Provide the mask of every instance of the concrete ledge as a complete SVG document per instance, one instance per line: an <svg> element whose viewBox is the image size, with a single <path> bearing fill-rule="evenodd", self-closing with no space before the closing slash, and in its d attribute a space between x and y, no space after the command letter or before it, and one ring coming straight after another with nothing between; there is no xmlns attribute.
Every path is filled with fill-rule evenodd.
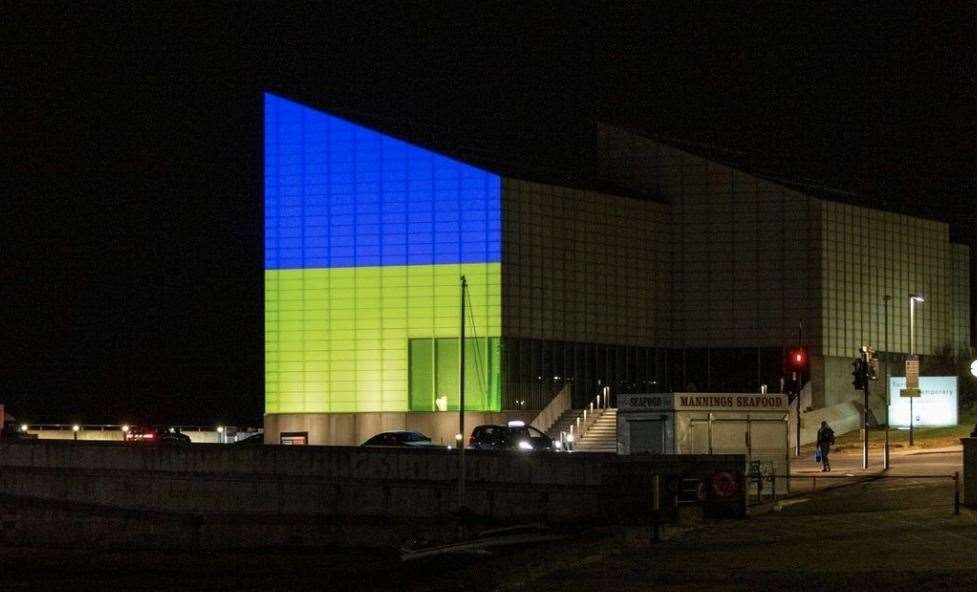
<svg viewBox="0 0 977 592"><path fill-rule="evenodd" d="M6 526L2 541L11 544L26 540L75 545L93 537L90 544L135 542L154 536L162 546L238 546L355 544L396 545L414 527L433 540L456 532L458 451L345 447L319 447L195 445L189 448L133 446L120 443L35 440L0 442L0 513ZM499 524L526 521L545 521L554 525L637 524L650 520L653 476L709 479L717 470L742 475L744 456L646 456L624 457L611 454L514 453L501 451L472 451L466 455L467 489L465 504L479 521ZM720 515L743 515L746 498L735 495L729 498L707 500Z"/></svg>
<svg viewBox="0 0 977 592"><path fill-rule="evenodd" d="M265 444L278 444L281 432L307 432L310 445L358 446L377 433L395 430L409 430L421 432L431 438L433 442L445 445L455 445L454 437L458 430L458 412L363 412L359 413L322 413L268 414L264 416ZM499 412L465 412L466 432L478 425L489 424L503 424L510 420L521 420L529 424L536 416L539 411L503 411Z"/></svg>

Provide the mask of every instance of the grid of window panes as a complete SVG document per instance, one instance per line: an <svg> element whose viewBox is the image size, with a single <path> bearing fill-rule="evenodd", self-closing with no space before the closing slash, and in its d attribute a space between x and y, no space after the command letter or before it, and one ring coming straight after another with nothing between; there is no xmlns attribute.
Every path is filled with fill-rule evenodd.
<svg viewBox="0 0 977 592"><path fill-rule="evenodd" d="M468 282L468 335L481 338L500 335L500 274L499 263L425 266L395 266L265 271L265 385L266 413L384 411L404 411L409 409L409 342L413 339L446 338L456 342L460 323L460 276L464 274ZM467 362L480 376L472 384L481 384L495 392L473 393L470 388L467 409L498 409L498 365L480 364L474 355ZM457 405L457 390L442 389L452 407ZM434 404L433 397L426 401L415 401L428 411Z"/></svg>
<svg viewBox="0 0 977 592"><path fill-rule="evenodd" d="M265 94L265 392L267 413L379 411L407 411L413 402L425 409L434 408L434 389L428 397L409 397L410 340L423 344L458 336L460 328L460 276L465 274L469 285L467 316L470 334L484 344L473 353L494 354L501 331L500 212L500 177L274 95ZM485 391L469 392L468 409L498 410L498 363L474 367L473 384L485 385ZM449 408L458 398L457 392L439 388L449 397ZM450 358L450 349L446 343L438 350Z"/></svg>
<svg viewBox="0 0 977 592"><path fill-rule="evenodd" d="M950 249L947 226L942 223L844 204L822 201L822 234L824 333L823 347L825 355L852 356L863 343L884 351L887 338L890 352L908 352L910 347L910 293L920 293L926 301L915 306L916 353L931 353L951 340L951 305L954 298L948 276ZM888 306L888 336L886 336L886 294L891 296Z"/></svg>
<svg viewBox="0 0 977 592"><path fill-rule="evenodd" d="M970 283L969 279L970 261L969 247L955 244L951 246L951 266L949 274L952 294L951 325L953 347L956 352L963 351L969 355L969 346L971 341L970 328Z"/></svg>
<svg viewBox="0 0 977 592"><path fill-rule="evenodd" d="M648 346L667 342L671 283L669 278L667 208L664 204L532 182L507 179L503 181L503 336L571 342Z"/></svg>
<svg viewBox="0 0 977 592"><path fill-rule="evenodd" d="M818 299L820 261L815 246L819 234L818 212L813 199L786 188L708 160L610 126L601 126L598 137L601 154L600 171L608 180L627 183L647 192L666 196L671 203L673 244L670 253L674 286L672 319L673 345L691 347L722 347L779 346L797 339L800 323L806 343L818 342L821 311Z"/></svg>
<svg viewBox="0 0 977 592"><path fill-rule="evenodd" d="M277 96L265 94L265 269L338 267L500 261L500 178L496 175Z"/></svg>
<svg viewBox="0 0 977 592"><path fill-rule="evenodd" d="M676 235L675 280L677 285L675 327L686 347L717 347L778 346L797 340L800 326L806 340L817 339L811 332L817 318L816 279L819 262L812 246L817 230L811 199L783 187L698 159L682 158L671 162L682 177L681 190L673 201L674 230Z"/></svg>
<svg viewBox="0 0 977 592"><path fill-rule="evenodd" d="M503 340L502 361L504 370L503 405L504 409L541 409L561 390L569 385L572 389L574 406L582 407L590 403L605 386L610 387L612 394L656 391L665 389L666 351L662 348L622 345L570 342L509 337Z"/></svg>

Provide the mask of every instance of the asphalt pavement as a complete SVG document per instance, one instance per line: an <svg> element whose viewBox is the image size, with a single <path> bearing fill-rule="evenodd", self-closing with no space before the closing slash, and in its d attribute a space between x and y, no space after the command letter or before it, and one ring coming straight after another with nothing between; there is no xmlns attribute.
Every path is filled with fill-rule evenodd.
<svg viewBox="0 0 977 592"><path fill-rule="evenodd" d="M835 475L849 477L826 489L787 498L771 512L745 520L714 523L691 531L671 541L657 545L642 544L636 539L629 548L622 546L599 561L547 575L546 589L643 590L859 590L882 587L888 592L938 589L977 590L977 516L965 507L959 516L953 514L953 480L941 476L960 470L961 454L947 451L927 454L898 454L888 475L881 472L881 466L862 471L860 455L840 454L832 460ZM796 474L821 474L812 461L795 463Z"/></svg>

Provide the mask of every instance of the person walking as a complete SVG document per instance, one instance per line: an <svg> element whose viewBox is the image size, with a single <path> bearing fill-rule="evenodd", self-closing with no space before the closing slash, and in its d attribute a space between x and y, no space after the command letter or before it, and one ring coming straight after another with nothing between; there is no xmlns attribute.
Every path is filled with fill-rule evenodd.
<svg viewBox="0 0 977 592"><path fill-rule="evenodd" d="M835 442L835 438L833 430L829 427L826 421L822 421L821 426L817 433L817 445L821 460L822 468L822 472L831 471L829 458L830 448Z"/></svg>

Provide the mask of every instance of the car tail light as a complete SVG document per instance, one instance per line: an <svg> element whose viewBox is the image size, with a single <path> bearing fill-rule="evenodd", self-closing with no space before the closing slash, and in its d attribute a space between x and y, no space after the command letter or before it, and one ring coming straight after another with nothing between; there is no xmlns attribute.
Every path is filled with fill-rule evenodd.
<svg viewBox="0 0 977 592"><path fill-rule="evenodd" d="M470 435L470 436L468 440L468 444L469 446L473 446L476 442L476 438L474 434Z"/></svg>
<svg viewBox="0 0 977 592"><path fill-rule="evenodd" d="M153 439L155 436L155 434L151 433L147 433L143 435L143 439Z"/></svg>

